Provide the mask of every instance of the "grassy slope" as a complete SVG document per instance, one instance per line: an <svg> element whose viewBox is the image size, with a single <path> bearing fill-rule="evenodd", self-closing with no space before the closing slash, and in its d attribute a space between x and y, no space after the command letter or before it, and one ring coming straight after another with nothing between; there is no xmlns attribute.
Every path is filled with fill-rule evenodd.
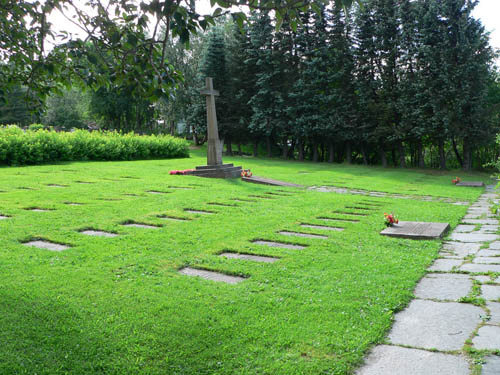
<svg viewBox="0 0 500 375"><path fill-rule="evenodd" d="M331 194L299 190L294 195L228 207L210 206L208 202L234 203L230 199L279 189L245 183L167 175L170 169L188 168L204 163L198 152L194 158L182 160L88 163L0 169L0 213L13 216L0 222L0 343L0 374L345 374L353 370L367 348L384 337L394 311L401 309L411 298L414 285L437 254L441 242L392 239L380 236L384 211L392 211L405 220L440 221L456 225L467 208L448 204ZM349 186L387 191L404 192L402 187L425 176L417 171L403 171L233 158L236 163L252 168L256 174L315 186L350 176ZM330 212L366 200L385 204L357 223L343 224L345 232L327 232L328 240L283 237L275 232L283 229L319 233L298 227L301 222L323 224L317 216L337 216ZM451 186L451 175L444 175L414 186L419 193L474 199L482 189L462 189ZM179 275L176 270L186 264L250 277L239 285L227 285ZM225 249L282 257L278 263L266 264L220 258L215 255ZM23 246L19 242L38 237L72 245L72 249L58 253ZM310 245L302 251L267 248L250 243L258 237ZM77 233L87 227L119 233L117 238L93 238ZM119 225L126 220L163 225L160 229L125 228ZM193 219L186 222L165 221L156 217L159 213ZM185 208L209 209L217 213L210 216L187 214ZM31 212L23 209L34 206L55 209L50 212ZM150 195L147 190L170 191L164 195ZM65 188L47 187L51 183L69 185ZM64 205L64 201L85 203L80 206ZM75 181L89 181L95 184L82 184ZM191 187L190 191L171 187ZM18 189L27 186L38 190Z"/></svg>

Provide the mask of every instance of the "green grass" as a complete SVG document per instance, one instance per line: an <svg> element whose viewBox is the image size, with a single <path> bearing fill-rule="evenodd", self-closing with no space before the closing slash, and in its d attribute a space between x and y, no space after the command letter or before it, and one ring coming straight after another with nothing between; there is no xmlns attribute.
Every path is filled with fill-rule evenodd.
<svg viewBox="0 0 500 375"><path fill-rule="evenodd" d="M167 175L170 169L190 168L205 163L200 150L190 159L123 162L90 162L0 169L0 214L12 216L0 222L0 374L350 374L373 344L383 341L394 313L411 301L413 287L439 252L440 241L414 241L380 236L384 212L393 212L402 220L439 221L457 225L467 208L443 203L347 195L253 185L236 180L217 180ZM453 197L474 200L483 190L452 187L452 173L441 173L416 184L431 172L237 158L224 159L253 170L255 174L310 185L336 184L337 179L345 178L345 186L401 193L408 184L418 190L415 194ZM339 223L346 231L325 233L300 227L300 223L333 225L316 218L320 216L339 217L331 212L366 201L383 203L358 223ZM187 265L249 277L242 284L230 285L179 275L178 269ZM224 250L280 257L277 263L267 264L217 257ZM36 237L70 245L71 249L58 253L25 246L21 243ZM266 239L308 245L305 250L287 250L255 245L253 239ZM291 191L290 197L280 196L248 204L230 200L279 190ZM328 240L286 237L276 233L281 230L327 234ZM116 238L87 237L78 231L89 228L120 233ZM126 228L119 224L127 221L163 225L158 229ZM211 216L185 213L187 208L215 211ZM165 221L157 215L168 215L190 219L184 222ZM235 203L237 207L215 207L208 202ZM50 212L33 212L25 209L32 207L48 208ZM164 195L148 194L148 190L167 191ZM70 206L64 202L79 202L82 206ZM67 188L51 187L47 184L62 184Z"/></svg>

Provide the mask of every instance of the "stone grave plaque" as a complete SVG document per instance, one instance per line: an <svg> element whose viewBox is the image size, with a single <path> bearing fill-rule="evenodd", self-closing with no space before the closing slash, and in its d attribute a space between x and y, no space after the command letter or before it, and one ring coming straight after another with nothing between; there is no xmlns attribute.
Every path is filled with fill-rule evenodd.
<svg viewBox="0 0 500 375"><path fill-rule="evenodd" d="M387 228L380 232L380 234L388 236L405 238L416 239L428 239L441 238L444 234L450 227L448 223L417 222L408 222L402 221L393 226Z"/></svg>
<svg viewBox="0 0 500 375"><path fill-rule="evenodd" d="M484 185L485 184L481 181L463 181L456 184L456 186L474 187L483 187Z"/></svg>

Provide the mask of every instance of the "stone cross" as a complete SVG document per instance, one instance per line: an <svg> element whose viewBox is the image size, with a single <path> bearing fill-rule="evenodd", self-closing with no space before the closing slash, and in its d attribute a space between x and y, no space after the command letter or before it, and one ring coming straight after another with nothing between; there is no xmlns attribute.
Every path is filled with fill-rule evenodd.
<svg viewBox="0 0 500 375"><path fill-rule="evenodd" d="M214 166L222 165L222 144L219 139L215 103L215 96L219 96L219 91L213 89L213 79L210 77L206 77L206 86L200 93L206 97L207 119L208 144L207 151L207 165L216 165Z"/></svg>

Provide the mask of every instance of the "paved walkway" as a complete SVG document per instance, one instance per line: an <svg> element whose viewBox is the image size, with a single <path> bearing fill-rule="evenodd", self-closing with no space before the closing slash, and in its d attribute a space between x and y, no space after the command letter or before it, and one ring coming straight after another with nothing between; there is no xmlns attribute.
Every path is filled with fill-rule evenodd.
<svg viewBox="0 0 500 375"><path fill-rule="evenodd" d="M340 194L350 194L367 196L380 197L384 197L404 199L423 200L421 201L441 202L448 203L456 205L469 205L471 202L457 200L445 197L440 197L421 195L411 195L395 193L391 193L358 189L339 187L330 185L328 186L312 186L307 189L322 192L332 192Z"/></svg>
<svg viewBox="0 0 500 375"><path fill-rule="evenodd" d="M396 315L393 326L386 340L387 344L375 347L367 357L364 364L355 374L363 375L470 375L474 365L463 349L471 344L474 349L486 350L481 375L500 375L500 357L492 353L500 350L500 259L500 249L499 222L490 211L491 203L499 201L493 186L488 186L485 193L481 195L477 202L470 206L467 214L451 235L449 241L444 243L440 256L429 269L429 273L420 281L414 292L416 297L405 310ZM485 299L485 304L480 307L470 303L481 299Z"/></svg>

